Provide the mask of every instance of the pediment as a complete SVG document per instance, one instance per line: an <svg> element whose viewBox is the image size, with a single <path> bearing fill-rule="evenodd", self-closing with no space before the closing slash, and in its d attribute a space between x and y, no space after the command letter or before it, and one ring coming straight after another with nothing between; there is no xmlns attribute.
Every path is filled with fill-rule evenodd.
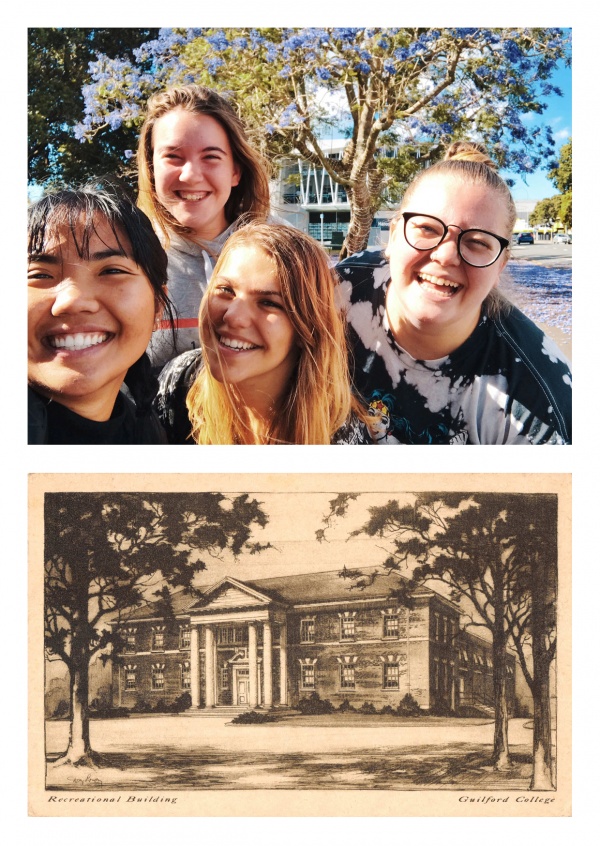
<svg viewBox="0 0 600 846"><path fill-rule="evenodd" d="M198 602L195 607L204 611L209 610L220 610L246 608L263 608L272 604L271 598L240 581L226 577L205 591L203 599Z"/></svg>

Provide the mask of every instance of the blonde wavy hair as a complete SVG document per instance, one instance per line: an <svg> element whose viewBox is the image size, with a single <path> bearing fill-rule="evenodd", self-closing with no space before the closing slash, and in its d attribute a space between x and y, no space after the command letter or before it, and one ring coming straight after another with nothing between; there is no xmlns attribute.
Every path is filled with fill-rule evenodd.
<svg viewBox="0 0 600 846"><path fill-rule="evenodd" d="M231 254L241 245L249 245L264 252L273 262L279 280L284 307L295 333L300 353L288 390L273 410L267 433L260 441L255 437L239 409L243 404L234 385L214 379L206 360L188 395L187 403L194 441L200 444L266 443L273 444L330 444L333 435L347 420L352 410L362 418L363 414L351 391L344 320L336 308L337 277L323 248L309 236L290 226L259 223L250 223L232 234L224 246L201 304L199 319L202 345L218 351L218 340L209 316L209 300L223 266Z"/></svg>
<svg viewBox="0 0 600 846"><path fill-rule="evenodd" d="M265 219L269 212L269 171L267 163L248 143L243 123L228 100L213 90L197 85L189 85L170 88L155 94L148 99L147 114L141 130L137 154L138 172L138 205L162 231L167 247L169 242L169 233L174 232L184 236L189 235L190 229L180 224L160 203L156 192L153 163L153 129L156 121L173 109L180 108L193 113L207 115L216 120L227 134L234 160L240 167L241 177L238 185L233 187L224 209L227 222L231 223L243 214L250 219Z"/></svg>
<svg viewBox="0 0 600 846"><path fill-rule="evenodd" d="M443 160L419 172L407 188L394 221L399 220L417 187L423 181L442 175L449 175L473 184L483 185L496 193L506 209L505 230L504 234L510 241L517 215L515 204L508 186L499 175L495 164L483 144L464 140L452 143L446 151ZM484 313L491 317L497 317L512 310L512 303L494 287L483 302Z"/></svg>

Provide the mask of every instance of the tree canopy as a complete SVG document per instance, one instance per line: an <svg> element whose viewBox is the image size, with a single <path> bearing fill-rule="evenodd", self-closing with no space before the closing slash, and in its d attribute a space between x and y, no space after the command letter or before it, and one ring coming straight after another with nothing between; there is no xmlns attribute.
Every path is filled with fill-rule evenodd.
<svg viewBox="0 0 600 846"><path fill-rule="evenodd" d="M558 161L548 174L550 179L561 193L538 202L530 218L530 222L534 225L560 221L565 228L571 228L572 224L572 139L561 147Z"/></svg>
<svg viewBox="0 0 600 846"><path fill-rule="evenodd" d="M98 53L133 57L133 49L159 33L157 29L122 28L114 29L50 28L29 28L28 33L28 182L46 186L72 185L111 174L126 175L124 152L127 146L135 148L137 136L137 127L123 127L118 137L108 131L100 132L93 145L82 145L74 134L73 127L81 118L84 106L83 86L90 82L89 65Z"/></svg>
<svg viewBox="0 0 600 846"><path fill-rule="evenodd" d="M193 591L193 577L206 566L206 556L218 557L228 550L235 558L244 551L254 554L269 546L251 541L252 529L265 526L268 519L259 502L245 494L233 497L211 492L192 494L63 493L45 495L45 644L48 655L62 659L69 669L71 692L71 726L69 744L65 757L69 762L90 761L93 755L89 740L88 688L89 664L96 653L108 654L109 647L120 644L120 634L109 626L111 621L127 618L127 612L151 598L157 600L163 613L169 617L171 591L178 587Z"/></svg>
<svg viewBox="0 0 600 846"><path fill-rule="evenodd" d="M549 674L556 648L557 532L557 499L555 495L487 493L430 493L416 494L412 503L404 504L392 498L386 505L370 507L368 521L350 533L350 537L364 534L385 539L389 554L382 563L388 572L406 570L410 575L408 590L429 582L445 584L451 599L460 605L470 627L486 627L492 636L496 717L493 758L496 768L510 766L508 743L508 714L506 702L506 648L513 644L534 700L534 770L531 788L545 789L553 785ZM330 509L324 520L327 527L334 518L343 517L354 494L342 494L330 502Z"/></svg>
<svg viewBox="0 0 600 846"><path fill-rule="evenodd" d="M352 217L344 252L354 252L365 246L374 213L385 199L394 202L418 168L439 158L449 141L470 136L485 141L499 166L517 173L531 173L542 164L555 165L552 132L523 120L523 116L543 113L545 96L562 93L549 81L559 61L570 62L569 32L561 29L517 28L339 28L245 29L165 29L130 53L99 54L90 65L90 82L83 87L84 113L74 130L76 138L101 146L112 133L114 150L121 150L120 171L131 174L128 156L135 147L131 134L140 128L147 96L168 85L197 82L230 94L247 126L254 145L273 160L293 153L322 168L347 191ZM344 133L348 141L340 158L332 157L323 138Z"/></svg>

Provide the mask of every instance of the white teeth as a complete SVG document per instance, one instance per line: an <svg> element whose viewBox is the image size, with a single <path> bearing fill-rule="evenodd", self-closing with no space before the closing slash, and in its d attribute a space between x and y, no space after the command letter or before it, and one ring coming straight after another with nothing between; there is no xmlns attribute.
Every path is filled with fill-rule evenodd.
<svg viewBox="0 0 600 846"><path fill-rule="evenodd" d="M449 287L455 289L462 287L459 283L453 282L449 280L443 280L438 277L433 276L424 273L420 273L419 276L421 280L425 281L440 287Z"/></svg>
<svg viewBox="0 0 600 846"><path fill-rule="evenodd" d="M87 334L81 333L77 333L72 335L48 336L48 342L51 347L58 349L64 349L72 351L77 351L97 345L107 340L109 336L108 333L91 333Z"/></svg>
<svg viewBox="0 0 600 846"><path fill-rule="evenodd" d="M220 337L220 343L230 348L235 349L245 350L254 349L258 346L248 342L244 342L240 340Z"/></svg>
<svg viewBox="0 0 600 846"><path fill-rule="evenodd" d="M207 196L209 192L189 193L179 192L179 196L184 200L188 201L197 201L203 199Z"/></svg>

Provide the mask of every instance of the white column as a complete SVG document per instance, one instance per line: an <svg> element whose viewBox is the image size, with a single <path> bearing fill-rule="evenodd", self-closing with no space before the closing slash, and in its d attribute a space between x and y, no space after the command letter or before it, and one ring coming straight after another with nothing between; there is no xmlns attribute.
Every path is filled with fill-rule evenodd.
<svg viewBox="0 0 600 846"><path fill-rule="evenodd" d="M214 630L212 626L206 626L205 629L206 634L205 639L205 661L206 671L205 686L206 690L205 701L207 709L215 706L215 701L215 643Z"/></svg>
<svg viewBox="0 0 600 846"><path fill-rule="evenodd" d="M190 672L192 708L200 708L200 680L199 627L198 625L191 625L190 630Z"/></svg>
<svg viewBox="0 0 600 846"><path fill-rule="evenodd" d="M273 688L272 665L272 630L270 621L265 621L263 625L263 678L264 706L267 708L272 708L273 702Z"/></svg>
<svg viewBox="0 0 600 846"><path fill-rule="evenodd" d="M258 704L258 665L257 642L257 632L255 623L248 623L249 670L249 703L251 708L256 708Z"/></svg>
<svg viewBox="0 0 600 846"><path fill-rule="evenodd" d="M280 705L287 705L287 688L288 684L287 671L287 622L282 622L280 629Z"/></svg>

